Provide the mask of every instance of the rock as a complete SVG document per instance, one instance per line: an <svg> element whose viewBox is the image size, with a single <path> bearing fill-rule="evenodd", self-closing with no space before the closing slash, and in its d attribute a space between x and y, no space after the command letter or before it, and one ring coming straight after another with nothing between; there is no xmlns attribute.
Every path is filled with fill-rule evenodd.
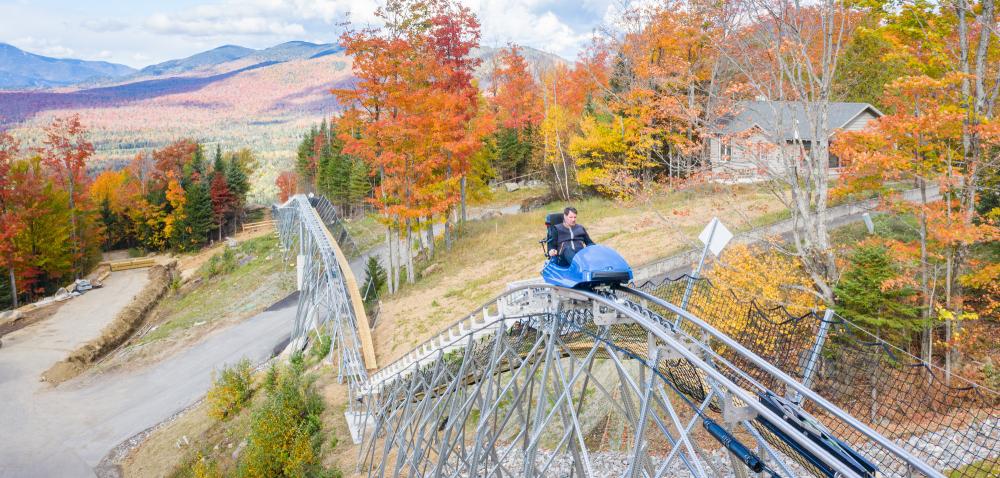
<svg viewBox="0 0 1000 478"><path fill-rule="evenodd" d="M433 263L435 264L432 264L422 271L421 276L425 277L431 274L438 269L439 265L437 263Z"/></svg>
<svg viewBox="0 0 1000 478"><path fill-rule="evenodd" d="M538 196L525 199L521 202L520 212L528 212L532 210L537 209L551 202L549 196Z"/></svg>
<svg viewBox="0 0 1000 478"><path fill-rule="evenodd" d="M235 248L238 247L239 243L235 239L231 238L226 238L227 247L231 248Z"/></svg>
<svg viewBox="0 0 1000 478"><path fill-rule="evenodd" d="M518 190L522 187L521 186L518 182L514 181L514 182L503 183L505 188L508 192L513 192Z"/></svg>
<svg viewBox="0 0 1000 478"><path fill-rule="evenodd" d="M237 460L239 457L242 451L245 447L247 443L245 439L244 441L241 442L233 452L231 456L233 460Z"/></svg>
<svg viewBox="0 0 1000 478"><path fill-rule="evenodd" d="M503 214L499 211L492 210L484 213L480 216L481 221L482 220L486 220L501 217Z"/></svg>
<svg viewBox="0 0 1000 478"><path fill-rule="evenodd" d="M7 310L9 311L0 312L0 322L12 321L16 321L20 319L23 314L18 310Z"/></svg>

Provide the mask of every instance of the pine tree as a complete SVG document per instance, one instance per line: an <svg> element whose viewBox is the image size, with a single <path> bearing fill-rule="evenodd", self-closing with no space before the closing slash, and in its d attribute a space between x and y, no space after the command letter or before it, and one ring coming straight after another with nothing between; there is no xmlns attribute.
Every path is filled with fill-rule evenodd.
<svg viewBox="0 0 1000 478"><path fill-rule="evenodd" d="M893 332L898 333L920 329L921 325L917 319L919 310L911 301L916 291L908 286L898 286L890 285L890 281L898 278L899 270L886 248L880 245L864 245L857 248L852 255L848 266L835 289L837 304L836 309L838 313L851 320L883 332Z"/></svg>
<svg viewBox="0 0 1000 478"><path fill-rule="evenodd" d="M207 241L209 232L213 229L213 213L211 197L208 186L202 182L198 182L191 185L185 190L184 215L175 229L174 240L174 247L181 251L188 251L196 249Z"/></svg>
<svg viewBox="0 0 1000 478"><path fill-rule="evenodd" d="M301 177L307 177L310 173L312 165L311 165L316 137L318 133L317 127L313 126L304 136L298 147L296 170Z"/></svg>
<svg viewBox="0 0 1000 478"><path fill-rule="evenodd" d="M227 166L225 175L227 184L233 196L233 200L234 208L233 213L234 219L237 225L242 221L244 204L246 204L246 198L250 187L248 178L246 173L239 163L236 156L232 155Z"/></svg>
<svg viewBox="0 0 1000 478"><path fill-rule="evenodd" d="M360 159L355 159L351 164L348 203L351 207L360 209L371 190L370 177L370 172L366 163Z"/></svg>
<svg viewBox="0 0 1000 478"><path fill-rule="evenodd" d="M213 164L213 168L215 172L220 173L225 173L225 165L223 162L223 158L221 150L221 146L217 143Z"/></svg>
<svg viewBox="0 0 1000 478"><path fill-rule="evenodd" d="M186 190L192 183L202 181L206 174L204 151L202 146L199 142L196 146L190 160L183 167L184 176L181 183Z"/></svg>
<svg viewBox="0 0 1000 478"><path fill-rule="evenodd" d="M369 256L366 266L366 278L363 286L361 290L365 304L369 307L376 302L381 294L384 290L387 282L387 274L384 268L375 256Z"/></svg>

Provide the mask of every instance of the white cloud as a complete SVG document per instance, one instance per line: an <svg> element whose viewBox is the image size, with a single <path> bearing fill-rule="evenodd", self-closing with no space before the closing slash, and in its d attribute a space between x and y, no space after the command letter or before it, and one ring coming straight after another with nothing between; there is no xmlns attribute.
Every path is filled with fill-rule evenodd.
<svg viewBox="0 0 1000 478"><path fill-rule="evenodd" d="M25 36L10 42L19 48L33 53L45 56L60 58L72 57L76 51L61 44L61 40L55 39L36 38L32 36Z"/></svg>
<svg viewBox="0 0 1000 478"><path fill-rule="evenodd" d="M590 38L590 29L579 28L584 31L578 31L565 22L551 9L549 3L537 0L509 0L504 2L483 0L476 5L469 5L480 17L482 24L482 38L484 44L502 44L512 42L558 54L571 60ZM467 4L474 3L468 0Z"/></svg>
<svg viewBox="0 0 1000 478"><path fill-rule="evenodd" d="M300 35L305 33L303 25L259 17L212 17L208 16L200 17L173 17L163 14L154 14L145 21L145 26L154 32L164 34L178 34L194 36L243 35Z"/></svg>
<svg viewBox="0 0 1000 478"><path fill-rule="evenodd" d="M122 31L128 28L129 24L126 22L119 20L107 18L100 19L88 19L81 22L81 26L89 30L100 33L107 32L117 32Z"/></svg>

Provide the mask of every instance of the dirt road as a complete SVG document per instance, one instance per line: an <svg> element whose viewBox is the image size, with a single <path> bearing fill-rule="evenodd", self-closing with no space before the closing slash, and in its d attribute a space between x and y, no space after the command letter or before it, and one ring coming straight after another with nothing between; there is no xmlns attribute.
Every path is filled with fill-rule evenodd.
<svg viewBox="0 0 1000 478"><path fill-rule="evenodd" d="M108 451L127 438L171 416L203 396L208 388L212 371L246 356L257 363L269 357L275 344L288 335L295 312L296 299L294 295L251 319L209 335L196 345L146 369L96 375L85 375L54 388L37 380L40 374L78 345L97 335L101 329L146 283L146 270L115 273L106 282L104 288L90 292L69 302L48 320L5 336L0 353L0 452L0 478L51 476L56 477L95 477L93 469Z"/></svg>

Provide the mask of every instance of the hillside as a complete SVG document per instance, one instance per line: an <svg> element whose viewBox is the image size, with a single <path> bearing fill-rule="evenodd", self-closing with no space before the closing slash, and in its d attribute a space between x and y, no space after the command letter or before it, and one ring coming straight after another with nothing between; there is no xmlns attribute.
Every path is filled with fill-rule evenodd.
<svg viewBox="0 0 1000 478"><path fill-rule="evenodd" d="M174 77L68 92L0 92L0 115L16 125L13 132L25 146L34 146L41 130L53 117L79 113L83 123L90 129L100 167L120 166L142 151L147 151L183 137L196 138L206 143L221 143L223 149L252 148L261 163L260 175L253 181L258 185L272 185L277 171L288 166L303 131L337 109L337 101L327 90L350 79L350 60L340 53L307 60L298 60L281 63L260 63L229 72L200 77Z"/></svg>
<svg viewBox="0 0 1000 478"><path fill-rule="evenodd" d="M136 71L128 66L101 61L91 61L53 58L29 53L9 44L0 43L0 90L45 88L66 86L92 80L118 78L131 74Z"/></svg>
<svg viewBox="0 0 1000 478"><path fill-rule="evenodd" d="M148 67L126 78L71 90L0 91L0 129L9 128L28 147L36 145L42 128L55 117L79 112L82 121L91 131L99 169L120 167L140 152L163 146L176 139L190 137L209 144L218 143L225 149L251 148L260 160L259 176L253 178L255 194L267 194L272 191L277 172L290 168L301 136L309 127L338 110L338 103L328 90L351 81L351 59L337 46L296 41L258 50L228 45L182 59L169 61ZM546 68L566 60L536 50L524 49L532 68ZM477 74L482 84L497 49L484 47L476 53L485 59Z"/></svg>
<svg viewBox="0 0 1000 478"><path fill-rule="evenodd" d="M415 269L422 277L413 285L404 284L398 294L383 297L374 334L376 352L380 364L388 363L498 294L512 281L537 278L544 262L543 251L537 241L546 236L542 220L546 211L558 211L564 204L554 203L538 210L468 222L450 252L441 252L434 260L417 260ZM654 194L648 201L625 204L598 198L580 200L573 204L580 212L580 222L585 225L593 240L619 251L634 268L697 246L695 238L710 217L717 216L736 232L759 225L772 222L782 215L784 207L763 188L752 186L726 187L704 184L698 187Z"/></svg>

